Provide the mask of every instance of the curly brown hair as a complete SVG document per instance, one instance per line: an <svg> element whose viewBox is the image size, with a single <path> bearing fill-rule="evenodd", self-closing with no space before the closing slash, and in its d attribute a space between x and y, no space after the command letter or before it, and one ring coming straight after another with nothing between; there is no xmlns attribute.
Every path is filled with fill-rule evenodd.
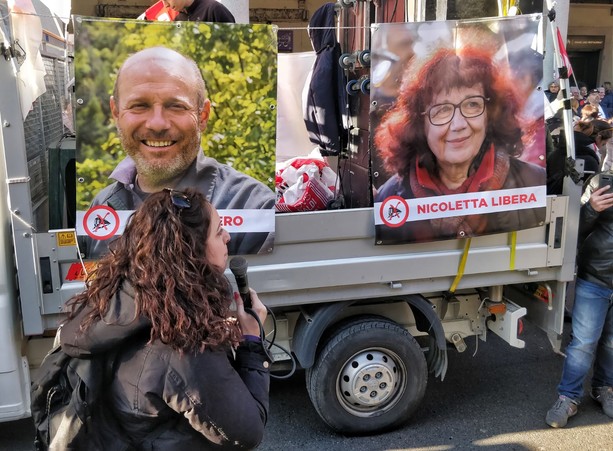
<svg viewBox="0 0 613 451"><path fill-rule="evenodd" d="M237 344L240 338L240 329L236 322L228 321L231 298L231 287L222 270L208 262L206 254L206 242L211 225L212 207L202 194L191 188L183 192L191 205L185 209L174 205L168 190L150 195L142 205L132 216L122 235L113 242L108 253L99 260L97 267L88 277L85 291L73 297L68 303L71 319L75 316L82 306L86 305L93 310L81 324L80 331L85 332L94 322L102 320L123 284L129 281L135 292L136 317L142 315L151 322L150 341L159 340L182 352L201 351L206 347L215 347Z"/></svg>
<svg viewBox="0 0 613 451"><path fill-rule="evenodd" d="M405 72L396 103L384 116L375 132L374 143L387 171L401 175L408 175L410 162L417 158L420 165L425 167L432 173L436 173L436 161L427 143L425 129L426 111L435 95L444 90L482 85L485 97L490 100L487 103L488 125L484 144L482 150L492 144L516 157L523 152L522 133L519 117L520 105L508 75L499 67L494 64L492 56L482 50L467 46L460 49L440 49L423 66L415 76L410 66Z"/></svg>

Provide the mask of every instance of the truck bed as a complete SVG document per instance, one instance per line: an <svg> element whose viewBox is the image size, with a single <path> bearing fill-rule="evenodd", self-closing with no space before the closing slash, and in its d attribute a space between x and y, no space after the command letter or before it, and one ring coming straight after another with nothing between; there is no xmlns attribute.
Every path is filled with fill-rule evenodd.
<svg viewBox="0 0 613 451"><path fill-rule="evenodd" d="M372 207L359 209L311 212L276 215L275 249L272 254L249 256L249 282L271 308L352 299L364 299L449 290L457 274L467 240L453 240L401 245L376 245ZM575 252L564 248L572 221L568 214L568 197L548 196L546 223L542 226L517 232L516 244L513 250L511 233L499 234L472 238L463 275L458 285L458 289L554 280L569 281L573 279L575 263L565 260L565 251Z"/></svg>

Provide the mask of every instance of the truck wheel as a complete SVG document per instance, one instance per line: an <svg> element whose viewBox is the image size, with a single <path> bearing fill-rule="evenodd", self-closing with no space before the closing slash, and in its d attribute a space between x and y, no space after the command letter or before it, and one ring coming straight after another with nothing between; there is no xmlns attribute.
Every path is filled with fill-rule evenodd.
<svg viewBox="0 0 613 451"><path fill-rule="evenodd" d="M314 366L306 371L307 389L312 403L321 418L334 430L349 435L369 434L391 429L405 423L424 397L427 380L427 369L425 357L416 340L401 326L391 321L382 319L370 319L359 322L350 322L331 336L319 354Z"/></svg>

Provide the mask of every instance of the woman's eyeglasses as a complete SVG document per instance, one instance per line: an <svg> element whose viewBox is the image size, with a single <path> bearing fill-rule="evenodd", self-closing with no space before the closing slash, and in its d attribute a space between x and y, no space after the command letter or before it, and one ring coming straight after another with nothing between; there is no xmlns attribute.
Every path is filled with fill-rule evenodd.
<svg viewBox="0 0 613 451"><path fill-rule="evenodd" d="M448 103L437 104L430 107L427 111L422 113L422 115L427 115L431 124L437 126L445 125L452 121L457 108L464 118L474 118L483 114L485 110L485 104L489 99L482 96L472 96L468 97L458 104Z"/></svg>
<svg viewBox="0 0 613 451"><path fill-rule="evenodd" d="M164 190L169 192L171 203L180 210L185 209L190 209L191 205L190 199L184 193L168 188Z"/></svg>

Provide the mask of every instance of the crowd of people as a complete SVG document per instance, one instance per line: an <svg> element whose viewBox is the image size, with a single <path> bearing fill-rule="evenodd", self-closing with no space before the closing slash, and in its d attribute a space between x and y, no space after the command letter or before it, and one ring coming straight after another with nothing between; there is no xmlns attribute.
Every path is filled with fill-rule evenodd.
<svg viewBox="0 0 613 451"><path fill-rule="evenodd" d="M584 161L583 193L581 201L575 294L572 310L571 340L565 351L566 355L558 388L558 398L546 414L546 423L555 428L565 427L570 417L577 413L584 394L584 384L590 376L590 396L601 405L604 413L613 419L613 264L613 191L610 184L605 184L601 174L613 175L612 167L613 163L613 95L610 82L605 82L603 86L589 90L585 84L580 84L572 90L573 128L576 159ZM560 194L562 176L565 172L566 146L558 142L558 148L548 156L548 190ZM544 93L550 102L559 98L559 84L554 81Z"/></svg>
<svg viewBox="0 0 613 451"><path fill-rule="evenodd" d="M573 123L573 131L576 157L584 160L584 173L583 182L587 182L590 177L600 172L610 170L613 165L613 101L613 93L610 82L605 82L602 87L589 90L585 84L578 83L570 88ZM549 129L556 139L557 146L548 156L547 162L548 180L548 193L553 194L561 194L566 151L566 147L563 133L559 133L562 125L561 117L562 109L549 121ZM553 80L545 92L546 99L552 102L561 97L559 83Z"/></svg>

